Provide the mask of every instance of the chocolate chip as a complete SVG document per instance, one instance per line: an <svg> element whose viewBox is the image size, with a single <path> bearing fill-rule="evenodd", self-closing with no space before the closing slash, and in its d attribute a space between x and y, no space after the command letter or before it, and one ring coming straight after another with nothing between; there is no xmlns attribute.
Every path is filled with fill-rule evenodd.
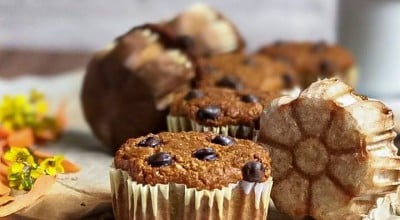
<svg viewBox="0 0 400 220"><path fill-rule="evenodd" d="M209 147L207 147L200 149L196 150L193 154L193 156L200 160L211 161L213 161L217 159L217 154L214 149Z"/></svg>
<svg viewBox="0 0 400 220"><path fill-rule="evenodd" d="M211 105L199 109L196 114L197 119L201 120L201 121L209 119L211 120L215 120L221 113L221 109L217 106Z"/></svg>
<svg viewBox="0 0 400 220"><path fill-rule="evenodd" d="M282 78L283 84L285 88L289 88L293 87L293 82L294 84L293 80L294 82L292 75L291 75L288 73L283 73Z"/></svg>
<svg viewBox="0 0 400 220"><path fill-rule="evenodd" d="M321 60L319 63L319 69L321 74L324 75L328 75L330 73L331 69L331 65L332 65L330 61L328 60Z"/></svg>
<svg viewBox="0 0 400 220"><path fill-rule="evenodd" d="M215 65L214 67L212 64L207 64L202 67L202 68L205 73L209 74L214 72L215 71L216 71Z"/></svg>
<svg viewBox="0 0 400 220"><path fill-rule="evenodd" d="M257 62L253 59L249 57L248 57L243 60L243 64L248 66L253 67L257 66Z"/></svg>
<svg viewBox="0 0 400 220"><path fill-rule="evenodd" d="M259 98L255 95L251 94L245 94L247 95L243 95L241 98L241 101L248 103L257 103L259 102Z"/></svg>
<svg viewBox="0 0 400 220"><path fill-rule="evenodd" d="M211 141L212 143L221 145L226 146L227 146L231 145L235 143L234 139L228 136L218 135L219 136L215 136Z"/></svg>
<svg viewBox="0 0 400 220"><path fill-rule="evenodd" d="M323 51L326 47L326 42L324 41L320 41L316 42L313 46L312 44L311 51L312 52L319 52Z"/></svg>
<svg viewBox="0 0 400 220"><path fill-rule="evenodd" d="M256 161L250 161L243 166L242 170L243 178L245 181L252 182L261 182L265 174L265 169L263 165L260 162Z"/></svg>
<svg viewBox="0 0 400 220"><path fill-rule="evenodd" d="M225 76L218 81L217 80L216 86L220 87L231 88L229 89L234 89L238 90L243 89L243 86L241 82L236 77L232 76Z"/></svg>
<svg viewBox="0 0 400 220"><path fill-rule="evenodd" d="M141 147L155 147L159 145L160 144L160 140L155 137L151 136L149 137L148 137L140 141L137 145Z"/></svg>
<svg viewBox="0 0 400 220"><path fill-rule="evenodd" d="M192 37L185 35L180 35L182 36L178 36L177 40L179 44L180 45L185 49L190 49L194 47L195 43L194 39Z"/></svg>
<svg viewBox="0 0 400 220"><path fill-rule="evenodd" d="M398 134L397 134L394 140L394 143L397 148L400 149L400 135ZM398 150L397 155L400 156L400 150Z"/></svg>
<svg viewBox="0 0 400 220"><path fill-rule="evenodd" d="M168 153L163 152L159 152L154 154L149 157L148 158L148 162L151 166L155 167L166 166L171 164L172 162L172 158L170 154Z"/></svg>
<svg viewBox="0 0 400 220"><path fill-rule="evenodd" d="M271 56L275 59L286 65L290 66L294 65L294 64L293 60L289 58L282 55L274 55L276 56Z"/></svg>
<svg viewBox="0 0 400 220"><path fill-rule="evenodd" d="M256 118L256 120L255 118L253 122L254 124L254 129L259 130L260 128L260 118Z"/></svg>
<svg viewBox="0 0 400 220"><path fill-rule="evenodd" d="M190 91L189 91L184 98L184 99L188 101L189 100L195 99L196 98L200 98L204 96L204 93L200 90L195 89Z"/></svg>
<svg viewBox="0 0 400 220"><path fill-rule="evenodd" d="M284 44L284 41L282 40L277 40L272 44L275 46L280 46Z"/></svg>

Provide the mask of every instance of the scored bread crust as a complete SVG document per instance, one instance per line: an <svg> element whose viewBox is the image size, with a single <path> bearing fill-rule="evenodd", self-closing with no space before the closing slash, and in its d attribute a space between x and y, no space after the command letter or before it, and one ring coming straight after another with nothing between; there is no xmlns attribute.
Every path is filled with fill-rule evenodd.
<svg viewBox="0 0 400 220"><path fill-rule="evenodd" d="M400 160L397 156L397 149L393 143L395 135L392 111L382 103L376 100L372 100L354 93L353 89L337 79L325 79L314 83L297 97L282 97L274 100L262 115L259 141L270 151L272 160L272 175L274 179L274 186L272 190L272 199L279 210L296 219L300 219L306 216L310 216L316 219L358 219L374 207L377 198L387 193L395 191L399 183Z"/></svg>

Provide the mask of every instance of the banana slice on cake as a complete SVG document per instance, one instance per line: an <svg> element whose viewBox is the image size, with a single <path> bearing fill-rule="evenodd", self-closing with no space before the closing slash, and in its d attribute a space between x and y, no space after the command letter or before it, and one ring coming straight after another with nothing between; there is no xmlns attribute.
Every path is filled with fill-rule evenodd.
<svg viewBox="0 0 400 220"><path fill-rule="evenodd" d="M281 211L296 219L301 219L308 216L318 219L359 219L376 205L376 199L387 193L395 191L399 183L400 158L396 156L398 151L392 142L396 134L393 130L394 124L392 111L379 101L369 99L355 94L352 88L337 79L327 79L315 82L297 97L282 97L273 101L270 107L265 110L261 119L260 137L259 141L270 151L272 159L272 175L274 179L274 186L272 192L272 198L277 208Z"/></svg>

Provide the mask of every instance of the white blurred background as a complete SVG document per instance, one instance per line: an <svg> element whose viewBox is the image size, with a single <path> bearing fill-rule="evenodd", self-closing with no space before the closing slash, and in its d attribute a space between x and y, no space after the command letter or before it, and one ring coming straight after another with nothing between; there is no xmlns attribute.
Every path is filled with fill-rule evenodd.
<svg viewBox="0 0 400 220"><path fill-rule="evenodd" d="M149 0L82 0L78 1L66 0L0 0L0 44L4 47L28 47L64 50L75 50L92 51L98 49L132 27L147 22L156 22L163 19L167 19L198 1L178 0L161 1ZM221 11L238 26L248 42L249 48L253 49L263 43L281 39L316 40L325 39L329 41L335 41L336 10L337 0L284 0L250 1L236 0L224 1L205 1Z"/></svg>
<svg viewBox="0 0 400 220"><path fill-rule="evenodd" d="M206 2L220 10L236 24L246 39L249 51L253 50L262 44L278 40L324 40L330 42L338 42L342 44L354 53L359 64L361 75L357 89L362 93L378 97L400 97L400 87L398 83L400 79L400 1L396 0L252 0L245 1L241 0L207 0ZM25 66L33 67L44 66L47 60L51 63L63 63L54 55L75 54L71 62L76 64L74 68L84 67L92 52L99 49L119 35L125 32L134 26L147 22L156 22L163 19L168 19L197 1L181 0L160 1L150 0L83 0L79 1L65 0L0 0L0 52L6 50L18 50L53 51L45 58L35 62L36 53L25 55ZM42 72L47 70L43 68L25 68L17 62L14 66L19 66L20 71ZM2 68L8 60L0 55L0 77L4 69L10 72L10 68ZM57 68L50 68L49 72L57 72ZM52 62L51 57L57 61Z"/></svg>

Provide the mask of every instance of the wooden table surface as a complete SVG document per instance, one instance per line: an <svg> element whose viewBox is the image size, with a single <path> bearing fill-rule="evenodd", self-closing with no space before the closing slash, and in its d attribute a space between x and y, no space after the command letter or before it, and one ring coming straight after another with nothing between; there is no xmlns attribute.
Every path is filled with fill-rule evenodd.
<svg viewBox="0 0 400 220"><path fill-rule="evenodd" d="M21 50L1 49L0 47L0 77L8 77L6 78L22 75L30 74L47 75L61 73L66 71L84 67L86 66L92 54L88 52L73 52L51 51L29 50Z"/></svg>

